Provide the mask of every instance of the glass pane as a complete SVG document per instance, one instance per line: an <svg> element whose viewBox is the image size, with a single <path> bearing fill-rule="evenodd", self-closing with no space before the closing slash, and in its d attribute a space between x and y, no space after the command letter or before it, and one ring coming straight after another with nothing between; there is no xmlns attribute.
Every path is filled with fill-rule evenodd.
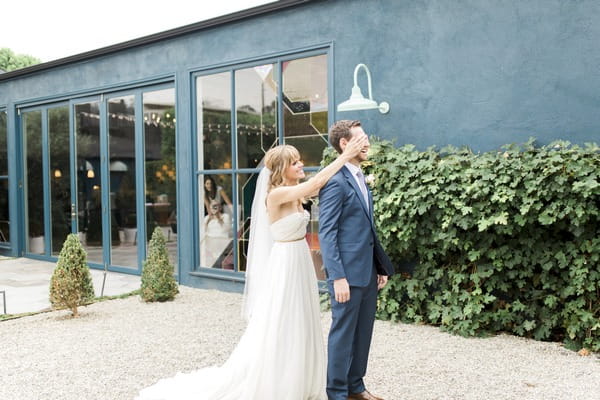
<svg viewBox="0 0 600 400"><path fill-rule="evenodd" d="M4 175L8 175L8 169L7 146L7 115L5 111L0 111L0 176Z"/></svg>
<svg viewBox="0 0 600 400"><path fill-rule="evenodd" d="M10 242L9 205L8 179L4 178L0 178L0 242Z"/></svg>
<svg viewBox="0 0 600 400"><path fill-rule="evenodd" d="M231 201L232 185L232 175L200 175L199 180L199 199L202 199L204 206L200 205L200 209L204 208L205 213L201 215L199 223L200 236L200 266L210 268L218 268L232 270L234 264L232 230L233 223L232 215L233 209Z"/></svg>
<svg viewBox="0 0 600 400"><path fill-rule="evenodd" d="M70 156L69 123L69 106L48 109L48 114L50 165L49 175L51 199L51 217L52 251L52 255L58 255L67 236L71 231L71 210L70 187Z"/></svg>
<svg viewBox="0 0 600 400"><path fill-rule="evenodd" d="M22 118L24 137L24 149L26 157L24 176L25 178L25 183L27 219L26 223L28 236L27 251L36 254L44 254L44 236L45 230L43 197L42 193L43 189L42 141L41 110L22 113Z"/></svg>
<svg viewBox="0 0 600 400"><path fill-rule="evenodd" d="M306 237L309 247L316 274L318 280L326 280L326 277L321 254L318 236L318 219L319 211L317 202L312 199L307 199L303 206L310 214L310 219L307 228L307 233ZM307 179L315 175L316 172L306 173Z"/></svg>
<svg viewBox="0 0 600 400"><path fill-rule="evenodd" d="M277 86L273 74L275 67L272 63L236 71L235 93L237 120L237 132L238 168L253 168L257 166L264 155L277 141L277 123L276 119L277 105Z"/></svg>
<svg viewBox="0 0 600 400"><path fill-rule="evenodd" d="M238 174L238 193L240 201L240 219L241 223L238 223L238 271L246 271L247 253L250 227L252 203L259 173L258 171L250 174Z"/></svg>
<svg viewBox="0 0 600 400"><path fill-rule="evenodd" d="M171 89L143 93L146 185L146 219L148 238L150 238L155 228L160 227L165 235L170 259L177 271L177 227L176 166L175 91Z"/></svg>
<svg viewBox="0 0 600 400"><path fill-rule="evenodd" d="M326 54L321 56L310 57L284 62L282 66L283 74L283 105L284 113L283 118L285 143L297 146L300 151L307 166L318 166L322 157L322 151L328 145L327 140L328 121L327 58Z"/></svg>
<svg viewBox="0 0 600 400"><path fill-rule="evenodd" d="M75 125L77 160L77 188L78 220L78 234L88 254L87 256L88 262L103 263L103 255L102 250L103 242L102 233L103 229L102 218L102 198L100 156L100 118L98 101L75 105Z"/></svg>
<svg viewBox="0 0 600 400"><path fill-rule="evenodd" d="M232 169L231 146L231 84L229 71L219 74L197 77L197 102L198 106L197 115L198 120L197 124L198 156L198 165L200 169Z"/></svg>
<svg viewBox="0 0 600 400"><path fill-rule="evenodd" d="M136 187L135 154L135 96L131 95L108 100L109 168L110 172L109 183L110 190L111 234L111 264L116 265L137 268L137 240Z"/></svg>

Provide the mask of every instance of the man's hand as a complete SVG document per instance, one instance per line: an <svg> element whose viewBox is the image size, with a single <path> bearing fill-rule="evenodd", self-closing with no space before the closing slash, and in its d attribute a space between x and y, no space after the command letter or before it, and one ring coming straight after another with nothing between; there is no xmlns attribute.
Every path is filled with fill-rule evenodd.
<svg viewBox="0 0 600 400"><path fill-rule="evenodd" d="M387 285L388 277L387 275L378 275L378 290L380 290Z"/></svg>
<svg viewBox="0 0 600 400"><path fill-rule="evenodd" d="M334 289L335 299L338 303L344 303L350 301L350 288L348 282L346 278L342 278L334 281L333 285Z"/></svg>

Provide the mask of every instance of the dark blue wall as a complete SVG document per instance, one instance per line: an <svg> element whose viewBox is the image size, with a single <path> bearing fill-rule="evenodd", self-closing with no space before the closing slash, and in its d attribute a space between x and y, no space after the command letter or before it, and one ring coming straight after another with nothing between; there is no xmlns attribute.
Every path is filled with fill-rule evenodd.
<svg viewBox="0 0 600 400"><path fill-rule="evenodd" d="M600 2L552 0L524 1L374 1L334 2L337 13L343 13L351 3L361 9L336 36L336 93L338 97L346 94L354 64L362 61L370 66L375 84L376 100L386 100L391 103L391 113L383 117L372 112L364 113L360 117L369 120L370 129L387 138L396 138L399 143L413 143L421 147L449 144L468 145L478 150L494 149L505 143L525 141L529 136L536 136L542 144L558 138L579 142L600 141Z"/></svg>

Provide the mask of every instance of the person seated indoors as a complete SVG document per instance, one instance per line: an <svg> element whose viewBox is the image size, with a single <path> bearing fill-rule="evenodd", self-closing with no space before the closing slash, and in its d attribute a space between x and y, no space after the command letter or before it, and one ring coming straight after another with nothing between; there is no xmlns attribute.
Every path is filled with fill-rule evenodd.
<svg viewBox="0 0 600 400"><path fill-rule="evenodd" d="M203 223L204 227L203 236L201 243L201 264L205 267L221 268L220 262L217 262L225 249L231 241L232 229L231 217L227 213L223 213L221 203L215 200L209 202L208 213L205 217Z"/></svg>

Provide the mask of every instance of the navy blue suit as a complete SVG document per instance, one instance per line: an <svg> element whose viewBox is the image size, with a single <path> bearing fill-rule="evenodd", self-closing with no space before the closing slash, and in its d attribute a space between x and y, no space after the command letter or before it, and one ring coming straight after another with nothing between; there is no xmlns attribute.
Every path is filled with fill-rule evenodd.
<svg viewBox="0 0 600 400"><path fill-rule="evenodd" d="M346 400L348 393L359 393L365 390L363 379L366 371L377 302L377 274L391 276L395 270L380 244L376 234L372 213L373 205L371 193L367 189L369 203L368 207L355 179L345 166L334 175L319 193L319 241L327 276L332 308L332 322L328 342L327 392L329 400ZM333 281L345 277L350 285L350 300L345 303L337 303L333 289Z"/></svg>

